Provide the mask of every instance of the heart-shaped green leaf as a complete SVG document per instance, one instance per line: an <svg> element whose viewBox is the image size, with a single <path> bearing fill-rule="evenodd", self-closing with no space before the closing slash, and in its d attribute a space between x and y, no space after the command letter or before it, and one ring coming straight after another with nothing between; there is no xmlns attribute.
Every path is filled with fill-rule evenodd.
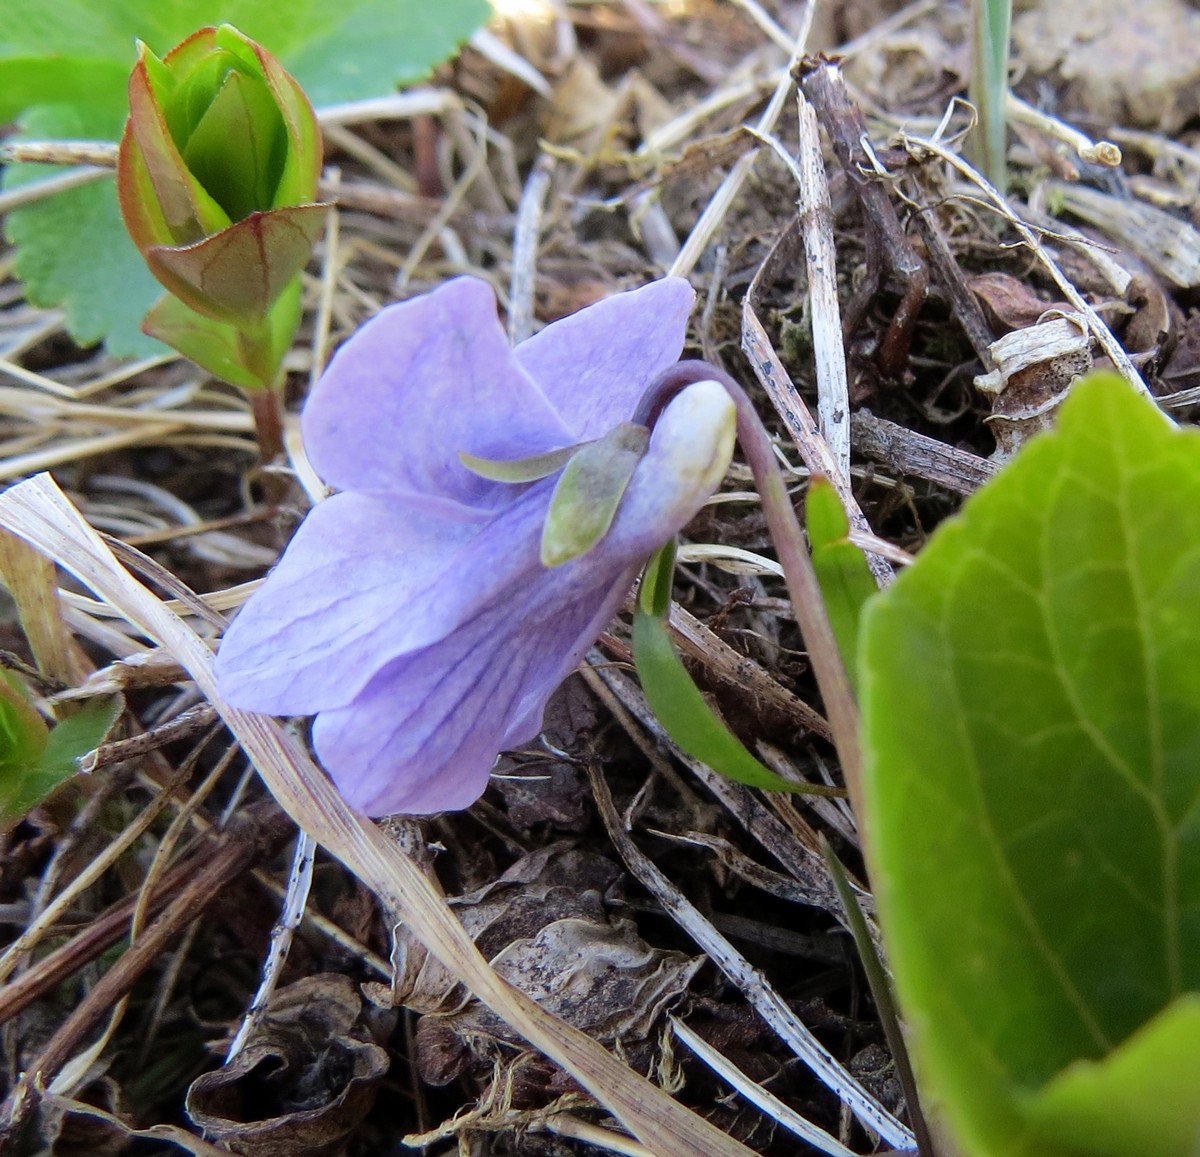
<svg viewBox="0 0 1200 1157"><path fill-rule="evenodd" d="M1178 1157L1198 1152L1194 1128L1180 1149L1179 1107L1167 1104L1127 1120L1134 1148L1106 1148L1102 1129L1071 1117L1067 1104L1086 1105L1078 1077L1059 1076L1078 1062L1117 1062L1124 1043L1172 1003L1200 988L1200 432L1175 430L1119 377L1101 374L1075 388L1053 433L1032 441L1012 464L937 532L916 563L866 609L860 670L872 876L902 1011L909 1022L920 1075L966 1157L1076 1157L1134 1153ZM1164 1070L1161 1089L1176 1088Z"/></svg>

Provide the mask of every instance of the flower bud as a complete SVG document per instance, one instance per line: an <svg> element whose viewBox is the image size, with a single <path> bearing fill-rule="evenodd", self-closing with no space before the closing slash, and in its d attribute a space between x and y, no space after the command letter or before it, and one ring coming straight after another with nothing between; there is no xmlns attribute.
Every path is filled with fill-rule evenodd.
<svg viewBox="0 0 1200 1157"><path fill-rule="evenodd" d="M270 311L306 265L323 223L325 206L313 203L322 161L320 134L313 111L302 89L271 55L231 26L200 30L160 60L142 44L130 81L130 113L118 157L118 189L122 213L130 235L158 280L190 309L210 319L246 328L262 327Z"/></svg>

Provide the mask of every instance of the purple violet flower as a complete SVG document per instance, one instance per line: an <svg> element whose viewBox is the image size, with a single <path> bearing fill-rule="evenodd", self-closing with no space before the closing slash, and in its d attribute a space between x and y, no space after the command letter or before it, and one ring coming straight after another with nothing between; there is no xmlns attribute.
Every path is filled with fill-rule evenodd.
<svg viewBox="0 0 1200 1157"><path fill-rule="evenodd" d="M735 410L723 388L710 381L688 386L662 410L606 534L587 552L551 569L540 563L540 538L558 475L523 484L490 481L463 466L460 453L491 460L521 459L601 437L631 418L647 384L679 358L694 294L685 280L670 278L600 301L511 348L498 321L493 290L482 280L460 277L429 294L383 310L340 349L309 399L301 419L306 450L319 475L339 490L309 513L275 569L228 629L216 661L222 693L238 707L275 714L316 714L312 737L318 757L348 801L368 814L427 813L466 807L482 794L497 755L537 736L546 700L617 613L645 559L690 520L723 478L732 450Z"/></svg>

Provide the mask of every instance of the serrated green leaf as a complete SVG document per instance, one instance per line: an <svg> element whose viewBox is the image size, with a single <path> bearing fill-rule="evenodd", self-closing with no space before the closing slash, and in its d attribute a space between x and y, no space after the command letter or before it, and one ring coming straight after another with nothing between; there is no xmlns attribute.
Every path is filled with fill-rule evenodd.
<svg viewBox="0 0 1200 1157"><path fill-rule="evenodd" d="M28 749L0 761L0 831L6 831L26 816L29 811L79 771L79 760L99 745L111 729L123 706L121 698L117 696L93 700L79 707L76 712L50 730L48 738L42 723L41 741L36 750Z"/></svg>
<svg viewBox="0 0 1200 1157"><path fill-rule="evenodd" d="M664 620L639 609L634 614L633 647L636 666L648 703L674 742L685 752L728 778L747 785L777 791L797 791L799 786L777 775L755 758L714 713L688 674L672 645Z"/></svg>
<svg viewBox="0 0 1200 1157"><path fill-rule="evenodd" d="M118 356L145 357L168 353L166 347L141 333L141 319L162 291L127 235L121 219L113 178L106 178L13 211L4 221L8 238L17 248L16 273L25 282L29 300L40 306L64 305L70 333L83 346L107 339L110 352ZM123 104L106 107L99 103L88 108L72 105L45 105L31 111L23 121L23 139L116 139L125 115ZM6 188L52 175L56 168L38 165L6 166L4 184Z"/></svg>
<svg viewBox="0 0 1200 1157"><path fill-rule="evenodd" d="M850 526L841 501L831 483L822 476L814 476L810 481L806 498L806 522L813 563L829 619L852 689L857 690L857 660L861 615L867 600L876 593L878 588L863 552L849 541Z"/></svg>
<svg viewBox="0 0 1200 1157"><path fill-rule="evenodd" d="M96 92L120 92L127 79L129 68L128 63L82 57L38 58L13 58L0 60L0 124L13 123L26 108L49 103L88 102Z"/></svg>
<svg viewBox="0 0 1200 1157"><path fill-rule="evenodd" d="M934 536L918 560L864 613L861 666L866 801L874 884L900 1003L912 1030L918 1070L965 1157L1078 1157L1103 1154L1082 1131L1069 1145L1037 1137L1021 1106L1072 1063L1104 1058L1183 993L1200 991L1200 589L1200 432L1175 430L1119 377L1099 374L1075 388L1052 434L1036 439Z"/></svg>
<svg viewBox="0 0 1200 1157"><path fill-rule="evenodd" d="M421 0L371 0L347 5L314 5L323 18L323 32L276 55L306 90L315 107L374 96L425 78L433 67L450 56L492 15L489 0L441 0L437 4ZM271 41L261 40L270 49Z"/></svg>
<svg viewBox="0 0 1200 1157"><path fill-rule="evenodd" d="M134 0L65 0L51 5L37 0L6 0L0 7L0 122L11 120L23 109L23 138L118 140L127 111L126 88L138 38L160 56L202 26L229 23L273 53L318 106L381 95L420 78L449 55L489 17L488 0L348 0L334 5L311 0L168 0L150 5ZM14 211L8 218L6 231L18 250L17 274L26 282L30 299L40 305L65 305L71 337L84 346L103 339L115 355L143 357L167 352L164 346L140 333L140 322L161 291L124 233L111 181L102 181ZM51 174L45 166L9 165L4 172L5 187Z"/></svg>

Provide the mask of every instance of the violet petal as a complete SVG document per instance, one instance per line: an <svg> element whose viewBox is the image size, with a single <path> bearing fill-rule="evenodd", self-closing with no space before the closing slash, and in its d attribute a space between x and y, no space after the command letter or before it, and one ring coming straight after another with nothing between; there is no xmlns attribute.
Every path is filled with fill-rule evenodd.
<svg viewBox="0 0 1200 1157"><path fill-rule="evenodd" d="M650 380L680 358L688 321L695 294L685 279L670 276L633 291L616 294L549 325L514 349L516 358L538 384L572 430L573 441L600 437L619 422L629 419Z"/></svg>
<svg viewBox="0 0 1200 1157"><path fill-rule="evenodd" d="M494 293L486 281L459 277L427 295L382 310L338 351L312 393L301 418L304 441L311 463L326 483L338 489L437 496L488 509L508 501L512 489L479 478L459 463L460 450L484 458L520 458L566 445L575 440L542 391L518 363L497 318Z"/></svg>
<svg viewBox="0 0 1200 1157"><path fill-rule="evenodd" d="M543 572L542 580L504 598L431 648L397 659L379 672L353 704L317 715L312 734L318 757L348 801L370 815L431 813L466 807L482 794L499 750L531 739L539 731L546 701L618 608L635 574L634 568L597 577L593 568L575 568L575 573Z"/></svg>
<svg viewBox="0 0 1200 1157"><path fill-rule="evenodd" d="M217 658L217 672L224 694L248 709L278 714L309 713L350 703L379 669L397 656L435 642L525 574L540 567L538 560L541 526L551 489L550 482L525 490L512 505L486 522L461 507L458 520L447 516L448 506L349 491L329 497L310 512L278 564L228 628Z"/></svg>

